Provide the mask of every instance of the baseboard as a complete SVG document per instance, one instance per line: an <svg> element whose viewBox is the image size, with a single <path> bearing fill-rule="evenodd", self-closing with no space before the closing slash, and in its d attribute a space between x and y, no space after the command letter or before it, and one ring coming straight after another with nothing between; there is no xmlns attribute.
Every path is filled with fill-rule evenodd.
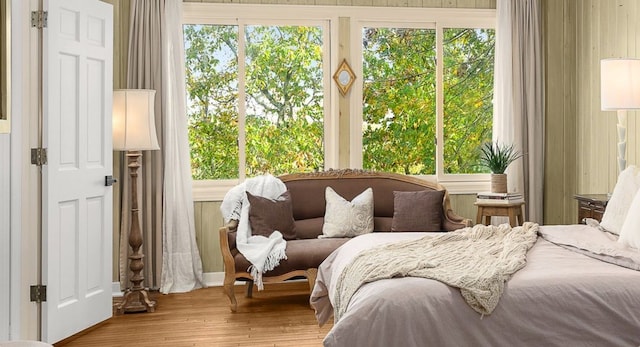
<svg viewBox="0 0 640 347"><path fill-rule="evenodd" d="M223 286L224 280L224 272L206 272L208 273L203 273L203 281L207 287L212 287ZM238 281L234 284L242 284L244 283Z"/></svg>
<svg viewBox="0 0 640 347"><path fill-rule="evenodd" d="M208 287L216 287L223 286L224 280L224 272L209 272L207 273L203 273L203 280L204 284ZM120 289L120 282L112 282L112 297L122 297L123 293ZM234 285L243 285L246 283L241 281L236 281Z"/></svg>
<svg viewBox="0 0 640 347"><path fill-rule="evenodd" d="M120 282L112 282L112 297L122 297L123 295L123 293L120 288Z"/></svg>

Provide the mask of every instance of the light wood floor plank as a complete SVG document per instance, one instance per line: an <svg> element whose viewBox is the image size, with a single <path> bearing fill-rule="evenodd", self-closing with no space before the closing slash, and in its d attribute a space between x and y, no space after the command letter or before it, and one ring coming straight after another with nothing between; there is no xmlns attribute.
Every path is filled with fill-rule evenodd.
<svg viewBox="0 0 640 347"><path fill-rule="evenodd" d="M120 346L201 347L218 346L222 347L261 346L280 347L297 346L322 346L322 340L331 328L332 323L319 328L313 311L309 306L309 290L306 281L277 284L265 284L265 291L254 290L254 298L244 298L245 286L236 286L236 296L238 300L238 312L233 313L229 310L228 301L221 287L215 287L197 290L187 293L163 295L159 294L152 294L153 299L157 301L156 313L147 313L128 314L113 317L97 326L58 343L54 346L77 347L116 347Z"/></svg>

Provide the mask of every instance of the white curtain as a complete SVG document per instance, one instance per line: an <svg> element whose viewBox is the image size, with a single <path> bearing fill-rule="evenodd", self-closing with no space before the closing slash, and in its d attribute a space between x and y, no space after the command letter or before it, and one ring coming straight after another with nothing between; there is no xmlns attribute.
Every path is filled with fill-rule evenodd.
<svg viewBox="0 0 640 347"><path fill-rule="evenodd" d="M131 0L131 25L129 51L128 80L128 88L156 89L156 124L161 150L154 152L145 152L143 191L150 187L148 194L157 197L153 202L160 200L161 204L156 203L148 210L143 207L141 214L159 215L161 223L154 219L152 227L148 228L142 223L145 234L145 244L148 237L162 240L161 251L145 249L145 266L149 261L149 251L154 264L161 263L160 291L163 293L184 292L203 287L201 258L196 244L193 206L185 98L184 54L183 50L181 16L182 0Z"/></svg>
<svg viewBox="0 0 640 347"><path fill-rule="evenodd" d="M544 125L544 71L541 35L541 15L540 0L497 0L497 16L495 78L494 90L495 94L493 140L502 143L513 144L524 156L509 166L508 171L508 191L524 192L526 204L526 220L543 223Z"/></svg>
<svg viewBox="0 0 640 347"><path fill-rule="evenodd" d="M165 139L163 233L163 262L161 286L161 293L184 292L203 287L202 272L202 265L195 237L195 224L192 191L192 182L186 109L185 72L183 37L181 20L182 14L182 0L164 0L164 15L165 19L162 34L162 72L165 77L162 92L165 127L162 132Z"/></svg>

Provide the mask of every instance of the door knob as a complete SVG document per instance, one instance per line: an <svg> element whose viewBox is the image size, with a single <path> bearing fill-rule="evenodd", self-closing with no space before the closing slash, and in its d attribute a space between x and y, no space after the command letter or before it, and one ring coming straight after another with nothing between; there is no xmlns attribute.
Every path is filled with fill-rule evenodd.
<svg viewBox="0 0 640 347"><path fill-rule="evenodd" d="M116 181L118 180L111 175L107 175L109 176L105 176L105 186L111 186L115 183L118 182Z"/></svg>

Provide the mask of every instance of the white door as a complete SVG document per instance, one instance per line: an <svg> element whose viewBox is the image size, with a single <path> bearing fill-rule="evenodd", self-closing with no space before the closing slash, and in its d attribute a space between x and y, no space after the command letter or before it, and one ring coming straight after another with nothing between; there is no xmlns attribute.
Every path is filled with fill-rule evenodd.
<svg viewBox="0 0 640 347"><path fill-rule="evenodd" d="M43 283L47 288L47 297L43 305L42 340L52 343L61 340L112 316L112 187L105 186L105 176L112 174L112 140L111 136L113 23L111 5L95 0L47 0L44 7L48 14L48 23L44 31L43 81L44 113L44 146L47 150L48 162L43 167Z"/></svg>

